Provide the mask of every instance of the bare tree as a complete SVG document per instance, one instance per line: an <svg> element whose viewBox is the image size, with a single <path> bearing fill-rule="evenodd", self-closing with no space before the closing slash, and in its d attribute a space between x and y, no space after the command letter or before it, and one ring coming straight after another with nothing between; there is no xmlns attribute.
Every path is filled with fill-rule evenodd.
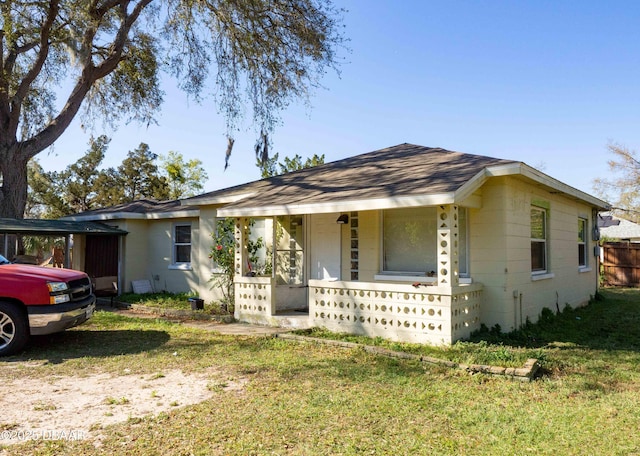
<svg viewBox="0 0 640 456"><path fill-rule="evenodd" d="M626 218L636 221L640 218L640 162L636 156L636 152L623 145L615 143L610 143L607 147L613 158L607 161L610 173L608 178L603 177L594 179L593 187L596 193L602 198L611 202L615 211L619 213L623 212L626 213Z"/></svg>

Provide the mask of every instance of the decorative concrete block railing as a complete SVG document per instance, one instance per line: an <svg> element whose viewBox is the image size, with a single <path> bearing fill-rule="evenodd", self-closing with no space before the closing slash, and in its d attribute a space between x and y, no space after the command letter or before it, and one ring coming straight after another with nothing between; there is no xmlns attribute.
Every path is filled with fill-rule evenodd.
<svg viewBox="0 0 640 456"><path fill-rule="evenodd" d="M453 288L434 286L354 282L325 281L309 280L309 311L312 326L324 327L332 331L378 337L396 341L442 345L450 344L460 339L468 337L470 333L480 327L480 308L482 300L482 284L461 285Z"/></svg>
<svg viewBox="0 0 640 456"><path fill-rule="evenodd" d="M451 329L453 338L452 342L462 339L468 338L472 332L480 329L480 315L483 293L482 284L470 284L466 286L462 285L455 288L451 299Z"/></svg>
<svg viewBox="0 0 640 456"><path fill-rule="evenodd" d="M241 321L252 323L260 323L264 324L275 312L273 279L270 277L252 277L236 276L234 280L235 302L235 318Z"/></svg>

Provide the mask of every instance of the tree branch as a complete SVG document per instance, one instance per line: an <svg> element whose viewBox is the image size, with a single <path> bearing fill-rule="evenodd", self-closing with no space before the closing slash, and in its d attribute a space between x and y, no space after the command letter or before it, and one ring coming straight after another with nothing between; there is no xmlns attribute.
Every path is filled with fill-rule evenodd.
<svg viewBox="0 0 640 456"><path fill-rule="evenodd" d="M122 58L123 51L128 40L128 35L131 28L137 20L145 7L149 5L153 0L142 0L136 4L131 14L126 15L126 7L129 2L128 0L120 2L123 15L123 19L111 47L110 55L99 65L95 66L95 76L97 80L109 74L118 64Z"/></svg>
<svg viewBox="0 0 640 456"><path fill-rule="evenodd" d="M49 52L49 39L51 30L59 10L59 0L50 0L47 17L41 29L39 44L40 48L34 63L20 83L11 101L12 107L12 111L19 110L20 107L29 90L31 85L41 71ZM15 128L17 129L17 116L15 116Z"/></svg>
<svg viewBox="0 0 640 456"><path fill-rule="evenodd" d="M121 61L128 38L129 31L142 12L153 0L141 0L134 8L130 15L125 13L130 0L121 0L103 4L101 8L95 9L93 13L103 15L95 18L99 22L109 10L109 6L119 6L122 13L122 18L120 26L110 48L109 56L98 65L93 64L90 52L83 63L82 72L69 96L65 105L57 116L39 133L22 144L21 153L29 158L34 156L54 143L72 122L86 96L95 82L112 72ZM84 33L82 46L87 49L91 49L94 37L97 32L97 27L91 27Z"/></svg>

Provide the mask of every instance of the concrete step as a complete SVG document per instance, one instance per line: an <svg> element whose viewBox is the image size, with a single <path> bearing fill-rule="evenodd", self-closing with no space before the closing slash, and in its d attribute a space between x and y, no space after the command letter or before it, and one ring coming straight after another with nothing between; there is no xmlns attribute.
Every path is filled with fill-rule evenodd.
<svg viewBox="0 0 640 456"><path fill-rule="evenodd" d="M244 315L240 320L245 323L281 328L296 329L307 329L311 327L308 313L292 311L285 312L280 312L275 315L266 316L264 315Z"/></svg>
<svg viewBox="0 0 640 456"><path fill-rule="evenodd" d="M279 313L272 317L277 324L277 326L282 328L301 329L307 329L311 327L308 313L298 312L287 312L285 313Z"/></svg>

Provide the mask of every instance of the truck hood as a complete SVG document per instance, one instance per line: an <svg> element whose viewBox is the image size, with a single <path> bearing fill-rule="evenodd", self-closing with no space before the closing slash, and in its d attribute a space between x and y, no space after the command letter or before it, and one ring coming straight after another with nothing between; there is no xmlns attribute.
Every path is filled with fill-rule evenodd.
<svg viewBox="0 0 640 456"><path fill-rule="evenodd" d="M68 281L86 276L83 272L69 269L51 268L30 265L14 264L6 264L4 265L0 265L0 274L5 275L10 275L26 277L33 277L46 278L52 281Z"/></svg>

